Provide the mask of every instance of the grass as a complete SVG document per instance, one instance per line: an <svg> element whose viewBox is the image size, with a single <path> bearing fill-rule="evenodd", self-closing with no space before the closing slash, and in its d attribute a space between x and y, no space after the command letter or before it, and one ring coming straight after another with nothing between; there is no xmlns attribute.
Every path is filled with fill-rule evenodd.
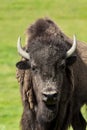
<svg viewBox="0 0 87 130"><path fill-rule="evenodd" d="M17 53L16 46L17 37L21 34L23 40L22 40L24 43L24 34L26 27L36 20L37 19L41 17L49 17L53 19L61 28L68 36L72 37L73 34L76 34L79 40L87 42L87 0L68 0L70 1L62 0L61 1L55 0L43 0L45 1L39 0L0 0L0 130L18 130L20 129L19 124L20 118L22 111L19 89L15 76L16 70L15 63L21 58L19 58ZM86 107L85 105L82 109L85 118L87 119Z"/></svg>

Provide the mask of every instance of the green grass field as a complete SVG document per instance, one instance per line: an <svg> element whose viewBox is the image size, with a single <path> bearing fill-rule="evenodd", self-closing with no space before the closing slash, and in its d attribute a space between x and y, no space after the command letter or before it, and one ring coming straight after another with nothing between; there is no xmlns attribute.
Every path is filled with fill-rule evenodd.
<svg viewBox="0 0 87 130"><path fill-rule="evenodd" d="M20 130L19 123L22 111L22 108L20 95L19 88L18 84L16 80L16 69L15 65L16 63L20 58L17 53L16 46L17 39L20 34L22 37L22 41L24 42L25 35L24 34L26 28L33 22L38 18L43 17L49 17L55 21L68 36L72 37L73 34L76 34L78 39L81 41L83 41L87 42L87 0L60 0L61 1L55 0L5 0L0 1L0 130ZM82 107L82 111L83 113L85 118L87 119L86 107L85 105L83 109Z"/></svg>

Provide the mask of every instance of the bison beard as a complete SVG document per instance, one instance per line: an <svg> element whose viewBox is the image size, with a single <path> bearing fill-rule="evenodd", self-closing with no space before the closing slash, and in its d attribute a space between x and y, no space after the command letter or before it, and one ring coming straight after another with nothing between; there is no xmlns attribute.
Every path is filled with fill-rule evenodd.
<svg viewBox="0 0 87 130"><path fill-rule="evenodd" d="M87 77L87 46L83 43L82 42L78 42L77 49L76 48L76 43L75 36L73 42L74 43L72 46L72 40L65 35L57 26L52 20L48 19L39 19L27 29L27 39L26 41L27 43L23 49L20 46L20 37L18 40L18 51L21 56L22 56L22 60L16 64L17 68L17 78L20 85L20 88L23 106L23 112L21 120L21 124L22 130L67 130L69 125L71 124L74 130L86 130L86 122L82 116L80 110L83 104L87 103L87 79L84 77ZM52 96L51 103L51 105L49 105L49 96ZM53 105L54 98L55 96L55 102ZM35 76L36 77L36 81L34 81ZM48 85L45 84L47 83Z"/></svg>
<svg viewBox="0 0 87 130"><path fill-rule="evenodd" d="M37 110L37 121L41 123L41 122L48 123L46 122L50 122L55 118L56 118L57 113L58 109L56 105L54 106L52 107L54 108L49 108L48 106L44 106L46 105L42 103L43 104L39 104ZM40 107L40 111L39 109Z"/></svg>

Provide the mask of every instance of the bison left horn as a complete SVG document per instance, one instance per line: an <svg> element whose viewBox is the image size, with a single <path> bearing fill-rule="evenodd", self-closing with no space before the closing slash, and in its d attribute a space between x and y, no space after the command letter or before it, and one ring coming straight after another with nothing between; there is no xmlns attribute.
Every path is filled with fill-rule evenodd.
<svg viewBox="0 0 87 130"><path fill-rule="evenodd" d="M71 56L75 51L77 46L76 37L74 34L73 39L73 43L72 47L68 50L66 56L67 58Z"/></svg>
<svg viewBox="0 0 87 130"><path fill-rule="evenodd" d="M29 60L30 58L29 54L27 52L22 49L21 43L21 39L22 38L18 37L17 45L18 53L24 58L25 58Z"/></svg>

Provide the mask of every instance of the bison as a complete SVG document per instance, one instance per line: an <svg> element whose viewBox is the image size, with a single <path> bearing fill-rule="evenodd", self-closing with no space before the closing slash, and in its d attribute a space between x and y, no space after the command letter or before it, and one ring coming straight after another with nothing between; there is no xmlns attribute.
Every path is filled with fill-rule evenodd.
<svg viewBox="0 0 87 130"><path fill-rule="evenodd" d="M18 49L18 53L22 56L22 59L16 64L17 68L17 78L20 84L20 88L23 105L23 112L21 120L21 124L22 130L67 130L69 125L71 124L74 130L86 130L86 122L81 113L80 110L83 105L87 103L87 49L87 45L81 42L77 41L75 36L73 36L73 40L72 40L62 32L58 26L51 20L47 18L41 18L43 19L39 19L29 27L28 28L26 32L26 44L23 49L21 46L21 40L19 36L17 46Z"/></svg>

